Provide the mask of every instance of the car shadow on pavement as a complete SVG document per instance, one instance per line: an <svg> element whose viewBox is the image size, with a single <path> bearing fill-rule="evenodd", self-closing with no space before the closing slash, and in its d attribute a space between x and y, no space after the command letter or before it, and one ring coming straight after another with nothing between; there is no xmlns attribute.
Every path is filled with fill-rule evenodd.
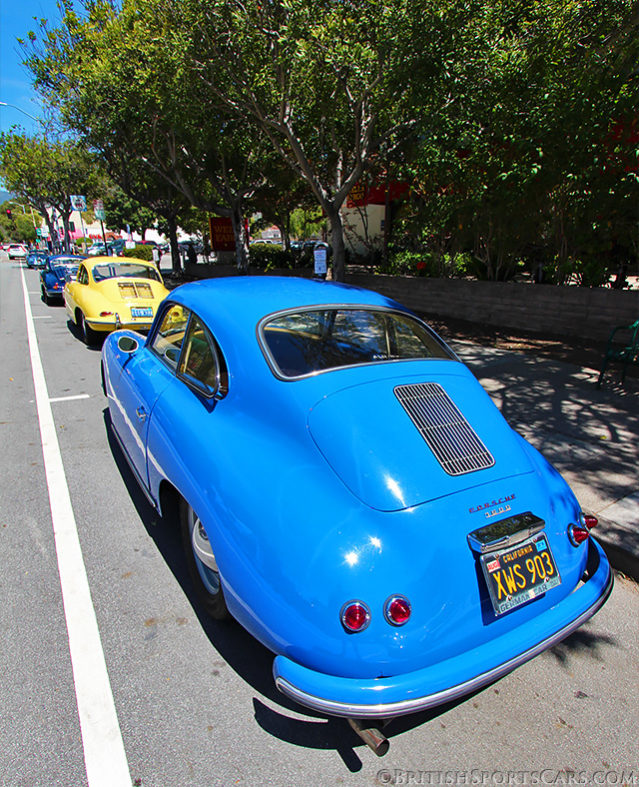
<svg viewBox="0 0 639 787"><path fill-rule="evenodd" d="M67 325L68 329L75 339L84 344L87 350L101 352L103 342L108 334L106 333L102 334L93 344L86 344L79 326L70 319L67 319Z"/></svg>

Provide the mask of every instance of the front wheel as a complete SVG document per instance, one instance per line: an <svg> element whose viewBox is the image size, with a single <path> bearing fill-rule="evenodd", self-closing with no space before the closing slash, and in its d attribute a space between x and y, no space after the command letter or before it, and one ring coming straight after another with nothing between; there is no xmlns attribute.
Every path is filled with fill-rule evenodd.
<svg viewBox="0 0 639 787"><path fill-rule="evenodd" d="M225 601L217 562L211 545L205 530L199 518L193 509L186 501L182 500L180 506L180 515L183 545L188 569L197 595L208 615L215 619L221 620L230 617Z"/></svg>

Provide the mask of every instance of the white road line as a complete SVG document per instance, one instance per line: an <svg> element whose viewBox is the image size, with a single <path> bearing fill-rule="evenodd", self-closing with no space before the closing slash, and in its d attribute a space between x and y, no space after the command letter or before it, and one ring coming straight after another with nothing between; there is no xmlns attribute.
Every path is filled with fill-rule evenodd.
<svg viewBox="0 0 639 787"><path fill-rule="evenodd" d="M32 316L32 319L35 320L51 319L51 316L49 315L35 315L37 316Z"/></svg>
<svg viewBox="0 0 639 787"><path fill-rule="evenodd" d="M90 398L90 395L86 394L81 394L77 395L71 395L62 397L58 397L50 398L48 402L52 403L79 400L86 399Z"/></svg>
<svg viewBox="0 0 639 787"><path fill-rule="evenodd" d="M50 404L23 272L21 271L28 337L44 461L54 533L55 543L69 643L86 770L89 787L131 787L131 778L115 707L80 545L76 524Z"/></svg>

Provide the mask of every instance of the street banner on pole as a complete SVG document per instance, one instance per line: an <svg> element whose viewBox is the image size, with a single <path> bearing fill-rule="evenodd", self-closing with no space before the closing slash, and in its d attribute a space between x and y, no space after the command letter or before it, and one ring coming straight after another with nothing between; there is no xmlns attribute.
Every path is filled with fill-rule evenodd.
<svg viewBox="0 0 639 787"><path fill-rule="evenodd" d="M86 211L87 207L86 201L86 197L83 195L71 195L70 199L73 210L81 212Z"/></svg>

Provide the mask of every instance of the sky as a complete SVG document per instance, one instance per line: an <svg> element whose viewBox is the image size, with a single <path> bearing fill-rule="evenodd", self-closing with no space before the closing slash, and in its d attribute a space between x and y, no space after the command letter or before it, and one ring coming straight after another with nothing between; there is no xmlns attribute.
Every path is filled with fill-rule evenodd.
<svg viewBox="0 0 639 787"><path fill-rule="evenodd" d="M0 131L6 132L16 125L29 134L34 134L42 130L41 126L26 114L36 117L43 115L42 105L32 86L32 78L29 71L22 65L23 55L16 38L26 38L29 30L38 31L38 26L34 18L46 18L54 28L61 17L55 0L0 0L0 101L15 106L11 107L0 106Z"/></svg>

